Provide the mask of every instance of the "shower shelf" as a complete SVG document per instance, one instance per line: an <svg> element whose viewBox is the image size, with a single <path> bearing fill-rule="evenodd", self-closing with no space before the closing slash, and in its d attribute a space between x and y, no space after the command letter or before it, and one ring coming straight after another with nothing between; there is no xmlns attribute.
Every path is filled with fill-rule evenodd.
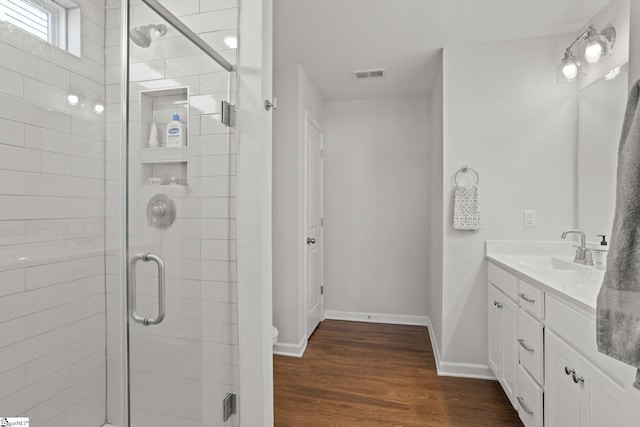
<svg viewBox="0 0 640 427"><path fill-rule="evenodd" d="M143 90L139 91L140 136L139 159L141 174L141 182L145 185L149 178L168 178L172 177L188 186L189 178L189 142L190 92L188 86ZM185 145L180 147L166 147L166 137L165 132L167 125L171 120L174 113L179 115L185 131ZM154 118L157 126L160 147L149 147L151 129Z"/></svg>
<svg viewBox="0 0 640 427"><path fill-rule="evenodd" d="M180 147L170 148L162 147L160 148L143 148L141 151L141 163L145 164L156 163L175 163L188 162L188 147Z"/></svg>

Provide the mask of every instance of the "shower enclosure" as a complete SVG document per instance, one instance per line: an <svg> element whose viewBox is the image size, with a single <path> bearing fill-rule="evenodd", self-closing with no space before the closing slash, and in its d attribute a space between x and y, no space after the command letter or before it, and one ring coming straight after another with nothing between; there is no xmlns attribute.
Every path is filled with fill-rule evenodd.
<svg viewBox="0 0 640 427"><path fill-rule="evenodd" d="M238 393L238 327L236 273L236 151L235 116L238 9L236 0L60 0L0 0L0 252L0 417L29 417L30 426L216 426L239 425L234 396Z"/></svg>

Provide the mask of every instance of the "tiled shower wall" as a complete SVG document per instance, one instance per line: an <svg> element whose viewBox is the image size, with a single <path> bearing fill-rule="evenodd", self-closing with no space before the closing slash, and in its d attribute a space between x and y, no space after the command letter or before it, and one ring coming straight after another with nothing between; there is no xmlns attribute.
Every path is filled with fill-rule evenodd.
<svg viewBox="0 0 640 427"><path fill-rule="evenodd" d="M104 116L92 112L95 103L105 104L105 70L104 61L105 9L101 0L76 0L82 10L82 59L72 56L9 25L0 25L0 416L29 415L32 426L101 426L105 418L105 361L104 160ZM70 91L81 96L81 105L73 107L64 103Z"/></svg>
<svg viewBox="0 0 640 427"><path fill-rule="evenodd" d="M233 130L220 124L219 100L235 97L235 78L216 64L189 41L167 25L167 35L155 39L147 50L131 44L129 203L130 255L141 252L153 252L163 257L167 270L167 316L159 326L144 326L132 323L130 343L131 389L131 421L136 427L189 425L200 426L237 425L237 415L226 423L222 423L221 402L227 392L237 391L238 376L236 287L235 282L235 137ZM139 90L169 88L188 85L191 111L187 133L189 149L189 185L142 185L140 154ZM106 56L107 60L107 151L107 248L117 248L119 224L120 77L121 57L119 16L121 11L116 2L108 3ZM236 0L169 0L161 3L231 62L235 63L236 52L224 43L224 37L237 35L237 10ZM121 314L119 301L122 288L119 278L118 251L109 249L107 256L107 312L108 420L115 424L121 417L120 395L121 377ZM146 203L156 194L166 194L176 203L177 221L165 231L149 227L146 216ZM146 315L155 313L157 303L155 266L140 262L137 269L138 311ZM140 1L133 1L131 9L131 27L165 22Z"/></svg>

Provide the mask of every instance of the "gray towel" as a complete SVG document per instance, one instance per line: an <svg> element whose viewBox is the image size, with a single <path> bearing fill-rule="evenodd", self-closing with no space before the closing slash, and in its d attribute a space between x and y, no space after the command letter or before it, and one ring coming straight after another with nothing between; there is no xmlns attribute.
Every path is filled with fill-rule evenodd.
<svg viewBox="0 0 640 427"><path fill-rule="evenodd" d="M597 332L597 342L599 351L623 362L640 369L640 113L639 103L640 95L640 81L634 84L629 96L618 154L616 205L611 243L603 285L598 295L596 324ZM633 385L640 390L640 370Z"/></svg>

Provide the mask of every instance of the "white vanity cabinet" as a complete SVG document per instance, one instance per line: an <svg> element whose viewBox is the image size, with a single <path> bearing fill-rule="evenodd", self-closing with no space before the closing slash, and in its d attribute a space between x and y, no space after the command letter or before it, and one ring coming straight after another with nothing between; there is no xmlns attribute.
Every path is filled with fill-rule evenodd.
<svg viewBox="0 0 640 427"><path fill-rule="evenodd" d="M625 399L625 390L604 372L596 367L582 356L573 348L552 332L548 332L546 338L546 361L550 379L547 384L545 402L546 427L593 426L624 426L629 424L625 417L624 403Z"/></svg>
<svg viewBox="0 0 640 427"><path fill-rule="evenodd" d="M515 391L517 356L516 338L517 304L494 286L489 284L488 300L489 330L488 329L489 351L488 357L490 366L514 406L515 406Z"/></svg>
<svg viewBox="0 0 640 427"><path fill-rule="evenodd" d="M640 392L632 387L635 369L598 352L595 340L595 315L590 312L531 280L525 275L517 275L517 270L508 270L490 262L488 272L488 331L489 365L508 396L526 427L640 427Z"/></svg>
<svg viewBox="0 0 640 427"><path fill-rule="evenodd" d="M515 397L516 371L518 361L517 326L517 278L494 266L490 266L489 272L488 305L488 341L488 353L489 365L505 391L513 406L517 405Z"/></svg>

